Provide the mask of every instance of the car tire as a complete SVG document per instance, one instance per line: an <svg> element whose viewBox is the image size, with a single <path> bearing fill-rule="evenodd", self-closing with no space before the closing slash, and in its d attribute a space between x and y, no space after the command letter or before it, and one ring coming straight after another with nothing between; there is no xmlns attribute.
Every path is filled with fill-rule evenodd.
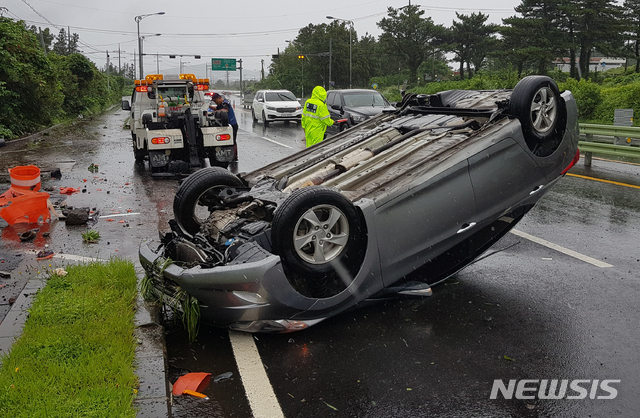
<svg viewBox="0 0 640 418"><path fill-rule="evenodd" d="M133 138L133 143L134 157L136 162L140 162L144 160L144 159L147 154L146 146L142 149L138 149L137 146L137 139L135 134L132 134Z"/></svg>
<svg viewBox="0 0 640 418"><path fill-rule="evenodd" d="M174 199L173 206L174 216L179 226L186 232L193 235L199 231L201 225L208 216L208 207L215 203L216 197L211 194L217 195L222 189L230 187L243 187L242 181L230 172L220 167L207 167L199 170L189 176L185 180L180 186Z"/></svg>
<svg viewBox="0 0 640 418"><path fill-rule="evenodd" d="M268 127L269 126L269 122L264 111L263 110L262 115L263 123L265 127Z"/></svg>
<svg viewBox="0 0 640 418"><path fill-rule="evenodd" d="M339 132L341 132L345 131L348 127L347 123L341 123L339 127Z"/></svg>
<svg viewBox="0 0 640 418"><path fill-rule="evenodd" d="M529 76L524 78L517 84L512 93L509 106L509 113L518 118L520 121L525 139L535 143L542 143L555 138L564 131L565 118L563 114L565 107L556 84L551 78L544 76Z"/></svg>
<svg viewBox="0 0 640 418"><path fill-rule="evenodd" d="M255 114L255 112L252 108L252 119L255 124L256 122L257 124L258 120Z"/></svg>
<svg viewBox="0 0 640 418"><path fill-rule="evenodd" d="M363 218L351 202L338 192L323 186L312 186L294 191L280 206L274 214L271 233L274 252L281 257L289 281L297 291L307 297L324 298L333 296L346 289L358 272L362 264L366 248L366 230Z"/></svg>

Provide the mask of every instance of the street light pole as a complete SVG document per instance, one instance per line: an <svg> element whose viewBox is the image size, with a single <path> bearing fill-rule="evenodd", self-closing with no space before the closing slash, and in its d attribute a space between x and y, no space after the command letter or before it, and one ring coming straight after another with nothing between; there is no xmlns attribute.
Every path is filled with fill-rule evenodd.
<svg viewBox="0 0 640 418"><path fill-rule="evenodd" d="M143 43L142 41L148 37L153 36L161 36L161 34L157 33L157 34L142 36L140 38L141 41L140 46L141 47ZM140 63L142 64L142 62L143 54L140 54ZM157 64L158 69L157 73L159 73L159 64L157 60ZM141 70L141 80L143 77L143 73ZM158 54L155 55L157 55L157 59L158 59ZM141 68L142 70L142 66L141 65Z"/></svg>
<svg viewBox="0 0 640 418"><path fill-rule="evenodd" d="M166 12L159 12L137 16L136 15L134 19L137 24L138 43L139 57L139 73L140 79L144 79L143 62L143 39L140 35L140 22L143 18L154 15L164 15Z"/></svg>
<svg viewBox="0 0 640 418"><path fill-rule="evenodd" d="M352 87L352 36L353 28L354 24L353 21L344 19L336 18L332 16L326 16L327 19L346 22L350 24L350 26L349 37L350 37L349 44L349 89L353 88Z"/></svg>

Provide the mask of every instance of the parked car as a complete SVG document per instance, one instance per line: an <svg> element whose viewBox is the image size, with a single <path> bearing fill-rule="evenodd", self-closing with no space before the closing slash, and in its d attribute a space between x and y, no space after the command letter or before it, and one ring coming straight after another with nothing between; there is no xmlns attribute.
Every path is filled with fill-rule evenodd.
<svg viewBox="0 0 640 418"><path fill-rule="evenodd" d="M281 121L287 123L291 121L301 122L302 110L302 106L293 93L287 90L259 90L255 95L253 99L252 110L252 117L254 122L262 121L265 126L268 126L270 122Z"/></svg>
<svg viewBox="0 0 640 418"><path fill-rule="evenodd" d="M472 91L454 90L431 95L406 94L396 111L382 113L312 147L247 174L237 175L220 168L201 169L186 179L178 190L173 203L174 219L160 243L142 243L139 258L158 291L175 298L175 292L186 292L198 301L202 318L209 323L249 332L286 332L302 329L356 306L398 295L429 295L431 287L468 265L512 229L579 159L576 101L569 90L562 93L549 77L535 76L522 79L513 90Z"/></svg>
<svg viewBox="0 0 640 418"><path fill-rule="evenodd" d="M362 122L387 110L393 110L395 109L386 99L381 93L375 90L353 89L348 89L344 90L328 90L326 102L332 119L335 123L326 130L330 133L336 133L341 132L350 127Z"/></svg>

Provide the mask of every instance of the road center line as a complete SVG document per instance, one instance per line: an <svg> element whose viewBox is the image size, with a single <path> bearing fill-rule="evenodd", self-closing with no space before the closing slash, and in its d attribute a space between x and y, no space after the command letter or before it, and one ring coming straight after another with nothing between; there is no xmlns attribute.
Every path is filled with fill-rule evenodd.
<svg viewBox="0 0 640 418"><path fill-rule="evenodd" d="M640 186L624 183L607 180L591 177L580 175L570 173L566 173L567 176L576 177L584 179L590 180L607 183L610 184L618 185L627 187L640 189Z"/></svg>
<svg viewBox="0 0 640 418"><path fill-rule="evenodd" d="M229 331L229 336L241 379L252 411L255 418L284 418L284 415L276 397L267 375L252 335L248 333L233 331Z"/></svg>
<svg viewBox="0 0 640 418"><path fill-rule="evenodd" d="M518 236L529 240L557 251L598 267L603 268L613 267L613 265L609 264L585 255L581 254L577 252L563 247L545 240L515 229L512 229L510 232Z"/></svg>

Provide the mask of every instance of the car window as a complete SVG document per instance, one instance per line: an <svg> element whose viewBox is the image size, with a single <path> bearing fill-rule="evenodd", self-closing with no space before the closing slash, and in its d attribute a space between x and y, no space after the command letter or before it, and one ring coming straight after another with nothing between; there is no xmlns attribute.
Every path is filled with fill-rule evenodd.
<svg viewBox="0 0 640 418"><path fill-rule="evenodd" d="M362 92L360 93L349 93L344 95L345 106L350 107L380 107L391 106L386 100L380 93L374 92Z"/></svg>
<svg viewBox="0 0 640 418"><path fill-rule="evenodd" d="M296 101L296 97L290 92L286 91L288 92L269 92L265 93L265 101L269 102L278 101Z"/></svg>
<svg viewBox="0 0 640 418"><path fill-rule="evenodd" d="M329 107L335 104L337 104L335 99L336 99L337 96L336 93L332 93L330 92L327 97L326 103Z"/></svg>

